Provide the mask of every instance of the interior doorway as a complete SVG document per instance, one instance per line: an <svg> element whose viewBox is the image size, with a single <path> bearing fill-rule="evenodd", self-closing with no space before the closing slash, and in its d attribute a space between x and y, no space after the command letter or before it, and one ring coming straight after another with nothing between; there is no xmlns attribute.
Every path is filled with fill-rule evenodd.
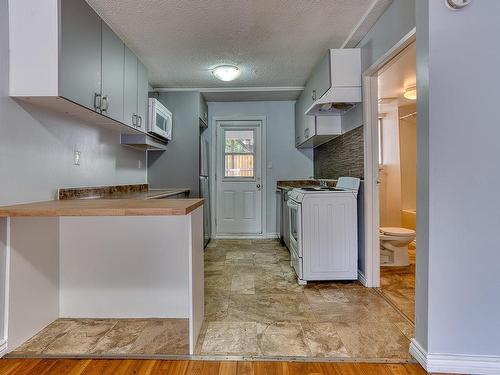
<svg viewBox="0 0 500 375"><path fill-rule="evenodd" d="M417 111L416 100L416 47L414 41L378 71L378 120L377 124L378 152L379 211L380 287L379 291L413 323L415 319L415 282L416 244L416 118Z"/></svg>
<svg viewBox="0 0 500 375"><path fill-rule="evenodd" d="M263 120L232 120L230 121L216 121L216 215L216 234L218 238L225 237L238 237L261 236L263 232L264 181L265 175L262 168L264 156L263 124Z"/></svg>

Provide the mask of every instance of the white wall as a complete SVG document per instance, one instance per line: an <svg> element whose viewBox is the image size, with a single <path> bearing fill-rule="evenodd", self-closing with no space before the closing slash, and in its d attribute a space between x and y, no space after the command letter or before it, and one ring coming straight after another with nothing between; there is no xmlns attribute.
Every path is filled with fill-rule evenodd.
<svg viewBox="0 0 500 375"><path fill-rule="evenodd" d="M498 271L500 262L500 245L495 235L500 227L500 199L498 195L500 176L498 145L500 130L498 123L498 85L497 72L500 65L500 52L498 48L500 2L496 0L473 1L471 5L461 11L449 11L440 0L418 0L417 5L417 42L418 110L417 125L418 147L418 194L417 201L418 223L417 279L428 276L428 301L417 293L417 342L431 354L455 355L459 359L466 355L491 356L476 358L476 361L490 361L491 369L489 373L500 373L500 308ZM429 218L428 243L420 240L426 237L420 226L423 220L422 211ZM465 366L454 371L474 372ZM421 251L425 261L418 263ZM421 324L428 317L428 325ZM476 368L475 372L487 372Z"/></svg>
<svg viewBox="0 0 500 375"><path fill-rule="evenodd" d="M379 189L380 223L381 227L401 227L401 169L400 158L399 135L399 120L397 103L392 103L379 106L379 111L385 115L382 119L381 131L382 141L382 156L383 166L379 173L380 182Z"/></svg>
<svg viewBox="0 0 500 375"><path fill-rule="evenodd" d="M58 187L70 186L141 183L146 182L145 152L138 151L119 145L119 134L104 130L91 124L87 124L75 119L21 102L16 102L8 97L8 0L0 0L0 179L1 183L0 194L0 205L50 199L54 198ZM73 166L73 154L75 147L82 152L81 166ZM142 169L137 168L141 160Z"/></svg>
<svg viewBox="0 0 500 375"><path fill-rule="evenodd" d="M394 0L384 13L357 46L357 48L361 48L362 71L364 71L373 65L397 43L415 27L415 0ZM363 113L363 105L358 105L354 110L349 112L343 119L342 124L342 129L344 132L364 124ZM365 275L367 265L366 258L366 254L363 249L360 249L359 263L360 271ZM360 238L360 243L364 243L364 238Z"/></svg>
<svg viewBox="0 0 500 375"><path fill-rule="evenodd" d="M272 162L272 169L267 168L266 173L267 185L266 208L267 206L266 219L267 227L265 228L267 234L274 234L279 232L279 222L277 216L277 200L279 196L276 190L276 181L284 179L307 178L313 175L313 156L312 149L304 150L295 149L295 112L294 101L270 101L266 102L209 102L209 120L212 127L212 117L230 117L241 118L245 116L266 116L267 122L266 146L267 162ZM215 214L215 204L213 210Z"/></svg>

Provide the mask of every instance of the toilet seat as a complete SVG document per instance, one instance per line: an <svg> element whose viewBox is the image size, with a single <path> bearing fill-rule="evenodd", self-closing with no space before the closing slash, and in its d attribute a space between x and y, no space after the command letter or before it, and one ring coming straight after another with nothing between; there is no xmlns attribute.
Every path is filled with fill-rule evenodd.
<svg viewBox="0 0 500 375"><path fill-rule="evenodd" d="M415 231L410 229L397 227L381 227L380 230L381 234L389 236L400 237L411 237L416 235Z"/></svg>

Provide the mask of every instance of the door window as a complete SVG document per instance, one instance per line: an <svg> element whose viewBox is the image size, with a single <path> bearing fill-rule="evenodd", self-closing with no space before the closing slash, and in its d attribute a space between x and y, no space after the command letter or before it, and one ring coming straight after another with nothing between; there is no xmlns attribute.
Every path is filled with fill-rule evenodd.
<svg viewBox="0 0 500 375"><path fill-rule="evenodd" d="M225 147L224 152L224 178L255 178L255 130L237 129L239 130L224 130L224 143Z"/></svg>

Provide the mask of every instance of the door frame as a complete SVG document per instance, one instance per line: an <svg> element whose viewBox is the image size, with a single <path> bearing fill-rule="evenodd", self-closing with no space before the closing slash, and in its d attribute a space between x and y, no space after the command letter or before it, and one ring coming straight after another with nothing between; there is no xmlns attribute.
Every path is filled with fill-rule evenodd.
<svg viewBox="0 0 500 375"><path fill-rule="evenodd" d="M212 181L210 189L211 199L214 209L212 210L213 214L211 218L212 224L212 233L211 237L215 239L221 239L260 238L267 238L266 228L267 206L267 171L266 167L267 163L267 141L267 120L266 116L254 116L237 115L233 116L212 116L211 120L210 171L210 180ZM260 147L261 151L261 164L260 162L261 173L261 234L242 235L219 234L217 227L216 220L218 213L217 190L217 163L219 155L217 153L217 130L218 122L224 122L226 121L232 122L245 121L259 121L261 124L261 133L260 137L261 143Z"/></svg>
<svg viewBox="0 0 500 375"><path fill-rule="evenodd" d="M416 40L416 28L415 27L366 70L362 73L363 95L364 139L364 214L364 233L365 239L364 243L365 265L366 269L365 275L359 270L359 281L367 287L380 287L380 252L379 237L380 205L378 193L378 115L378 72L388 63L408 46Z"/></svg>

